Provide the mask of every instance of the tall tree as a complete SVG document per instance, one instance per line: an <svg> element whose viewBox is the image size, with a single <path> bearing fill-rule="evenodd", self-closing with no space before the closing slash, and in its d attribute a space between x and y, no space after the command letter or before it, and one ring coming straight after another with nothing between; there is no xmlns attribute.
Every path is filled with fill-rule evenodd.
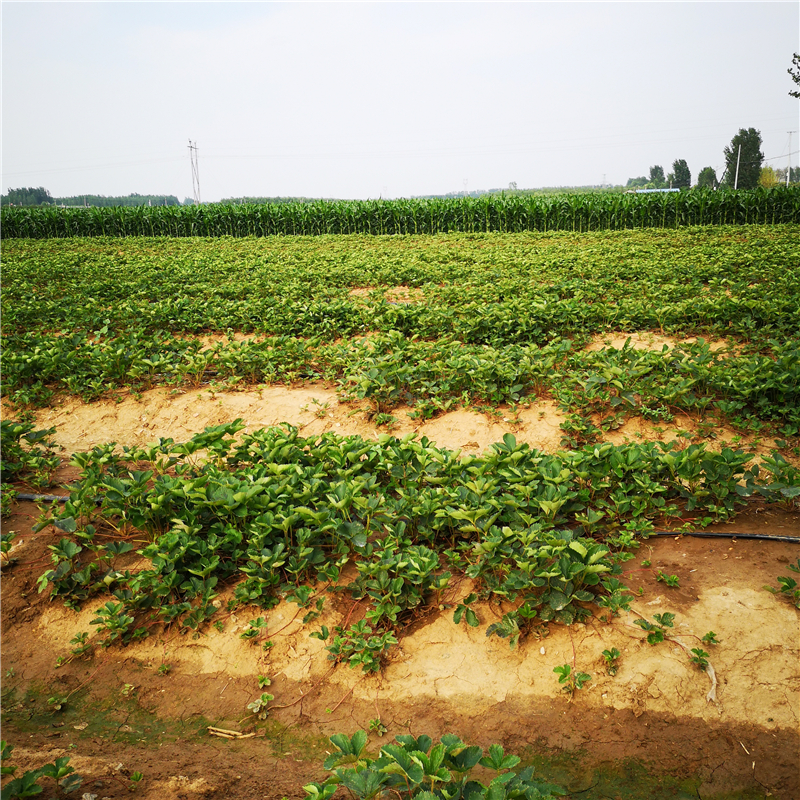
<svg viewBox="0 0 800 800"><path fill-rule="evenodd" d="M800 54L794 53L792 61L793 67L790 67L787 71L794 83L800 86ZM789 91L789 95L800 99L800 90Z"/></svg>
<svg viewBox="0 0 800 800"><path fill-rule="evenodd" d="M716 188L718 184L715 170L712 167L708 166L699 171L697 186L700 187Z"/></svg>
<svg viewBox="0 0 800 800"><path fill-rule="evenodd" d="M770 166L766 166L761 169L758 184L765 188L773 188L780 184L774 169Z"/></svg>
<svg viewBox="0 0 800 800"><path fill-rule="evenodd" d="M656 188L664 188L666 185L666 181L663 169L660 165L650 166L650 181L654 186Z"/></svg>
<svg viewBox="0 0 800 800"><path fill-rule="evenodd" d="M764 155L761 151L762 138L760 132L754 128L741 129L732 139L730 145L724 148L724 154L726 165L725 184L731 187L735 185L742 189L752 189L758 185ZM738 183L736 183L737 167L738 160Z"/></svg>
<svg viewBox="0 0 800 800"><path fill-rule="evenodd" d="M672 167L674 179L672 185L676 188L689 188L691 185L691 174L685 159L679 159L674 161Z"/></svg>

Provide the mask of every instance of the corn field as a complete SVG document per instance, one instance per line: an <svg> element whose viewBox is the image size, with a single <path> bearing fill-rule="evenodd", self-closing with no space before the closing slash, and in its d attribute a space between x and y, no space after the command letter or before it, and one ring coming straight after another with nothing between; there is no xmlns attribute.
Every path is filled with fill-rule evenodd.
<svg viewBox="0 0 800 800"><path fill-rule="evenodd" d="M489 195L473 198L324 201L283 204L213 204L177 207L114 207L110 208L4 207L0 217L3 238L41 238L155 236L251 236L353 234L386 235L547 231L580 232L642 228L676 228L685 226L799 223L800 219L800 187L781 187L769 190L719 191L696 189L688 192L641 195L630 194L536 195Z"/></svg>

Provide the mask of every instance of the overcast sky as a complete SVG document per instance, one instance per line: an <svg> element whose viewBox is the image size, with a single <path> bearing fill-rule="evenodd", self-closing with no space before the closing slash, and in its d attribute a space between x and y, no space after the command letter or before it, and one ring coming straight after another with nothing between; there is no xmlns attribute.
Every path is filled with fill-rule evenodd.
<svg viewBox="0 0 800 800"><path fill-rule="evenodd" d="M513 181L521 188L623 183L660 163L668 173L675 158L686 158L694 180L705 165L723 171L723 149L741 127L760 129L768 164L785 167L789 150L798 151L800 102L787 94L795 87L787 73L794 52L800 52L800 2L483 3L45 2L2 0L2 189L44 185L53 195L157 193L192 196L188 140L197 142L201 195L205 202L233 196L396 197L506 187Z"/></svg>

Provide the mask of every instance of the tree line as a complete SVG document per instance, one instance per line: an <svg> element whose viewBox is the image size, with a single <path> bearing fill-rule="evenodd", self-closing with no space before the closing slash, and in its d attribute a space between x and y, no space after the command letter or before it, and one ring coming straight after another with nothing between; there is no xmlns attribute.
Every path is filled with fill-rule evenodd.
<svg viewBox="0 0 800 800"><path fill-rule="evenodd" d="M762 138L759 130L752 128L747 129L741 128L728 145L723 150L725 165L722 176L718 178L715 169L710 166L704 167L698 174L696 186L715 189L724 186L731 188L752 189L757 187L770 188L787 183L787 170L789 183L800 182L800 167L774 168L764 164L765 155L761 150ZM629 178L625 188L670 188L687 189L691 187L691 173L685 159L678 159L673 162L672 172L665 176L662 165L650 166L649 177Z"/></svg>
<svg viewBox="0 0 800 800"><path fill-rule="evenodd" d="M0 196L1 205L33 206L50 205L65 206L124 207L147 206L177 206L182 205L175 195L143 195L135 193L125 196L109 196L85 194L66 197L53 197L45 187L25 187L27 188L9 189L8 193Z"/></svg>

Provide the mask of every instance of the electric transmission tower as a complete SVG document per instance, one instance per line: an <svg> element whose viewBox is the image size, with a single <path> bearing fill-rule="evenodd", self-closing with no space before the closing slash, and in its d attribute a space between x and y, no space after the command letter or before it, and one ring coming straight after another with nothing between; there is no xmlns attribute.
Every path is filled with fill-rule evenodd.
<svg viewBox="0 0 800 800"><path fill-rule="evenodd" d="M193 188L194 204L199 205L201 201L200 198L200 189L199 174L197 150L198 150L196 143L189 140L189 145L188 145L190 157L192 174Z"/></svg>

